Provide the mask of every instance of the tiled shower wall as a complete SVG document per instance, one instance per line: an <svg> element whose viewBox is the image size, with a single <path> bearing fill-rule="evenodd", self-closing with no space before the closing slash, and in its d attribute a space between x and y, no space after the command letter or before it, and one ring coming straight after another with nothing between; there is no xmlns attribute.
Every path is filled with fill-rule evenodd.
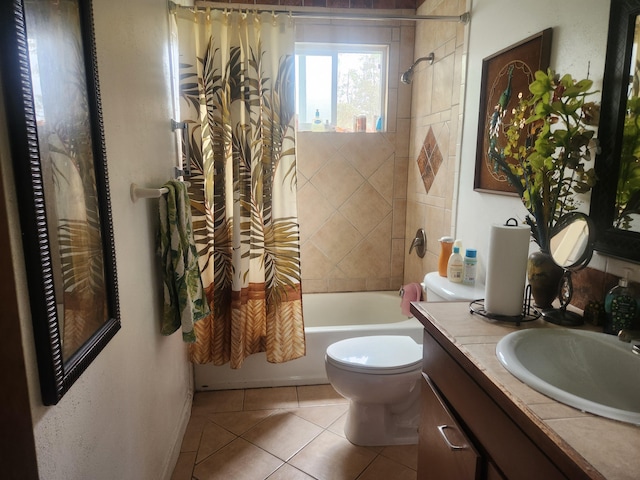
<svg viewBox="0 0 640 480"><path fill-rule="evenodd" d="M297 25L297 41L387 43L389 47L388 108L386 132L358 133L298 132L298 212L301 236L302 292L325 292L399 289L403 283L405 235L406 194L411 98L410 86L399 83L399 77L413 62L415 25L409 22L393 25L385 25L378 22L351 23L306 21Z"/></svg>
<svg viewBox="0 0 640 480"><path fill-rule="evenodd" d="M436 270L440 247L438 239L445 235L452 235L454 230L459 166L460 135L463 111L464 67L466 60L465 26L459 23L447 22L417 22L416 29L415 58L434 52L435 58L433 65L423 62L418 65L413 76L411 110L411 130L408 167L407 210L405 233L408 245L419 228L424 228L427 236L427 253L423 259L404 248L404 283L421 282L425 273ZM425 0L418 9L417 13L423 15L459 15L468 10L467 0Z"/></svg>

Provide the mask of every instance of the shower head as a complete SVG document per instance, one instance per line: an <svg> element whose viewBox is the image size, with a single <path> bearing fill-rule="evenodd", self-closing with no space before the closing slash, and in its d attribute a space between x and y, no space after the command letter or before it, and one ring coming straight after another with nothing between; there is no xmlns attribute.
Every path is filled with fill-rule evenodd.
<svg viewBox="0 0 640 480"><path fill-rule="evenodd" d="M434 54L432 51L430 54L424 57L419 58L410 66L408 70L403 73L400 78L401 82L408 85L411 84L415 66L422 61L429 61L430 66L434 61Z"/></svg>
<svg viewBox="0 0 640 480"><path fill-rule="evenodd" d="M401 82L408 85L411 84L413 73L413 67L410 67L407 71L402 74L400 78Z"/></svg>

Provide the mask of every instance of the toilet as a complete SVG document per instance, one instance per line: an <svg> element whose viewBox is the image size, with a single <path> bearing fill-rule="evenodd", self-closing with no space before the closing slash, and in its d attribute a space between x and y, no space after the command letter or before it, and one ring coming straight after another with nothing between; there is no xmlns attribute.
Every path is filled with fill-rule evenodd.
<svg viewBox="0 0 640 480"><path fill-rule="evenodd" d="M325 365L328 379L335 390L350 401L344 432L350 442L357 445L366 446L416 444L418 437L420 383L422 359L422 346L408 336L379 335L352 338L339 341L330 345L326 350Z"/></svg>
<svg viewBox="0 0 640 480"><path fill-rule="evenodd" d="M440 276L438 272L434 271L426 274L423 281L422 286L425 293L427 302L448 302L471 301L484 298L485 292L484 284L478 281L473 285L467 285L460 283L455 283L451 282L445 277Z"/></svg>
<svg viewBox="0 0 640 480"><path fill-rule="evenodd" d="M422 346L408 336L388 335L376 335L350 338L333 343L326 349L325 364L327 376L334 389L350 402L344 429L345 435L351 443L363 446L417 444L420 409L420 386L423 352ZM481 283L474 286L452 283L434 272L425 275L423 286L428 301L473 301L484 297L484 287Z"/></svg>

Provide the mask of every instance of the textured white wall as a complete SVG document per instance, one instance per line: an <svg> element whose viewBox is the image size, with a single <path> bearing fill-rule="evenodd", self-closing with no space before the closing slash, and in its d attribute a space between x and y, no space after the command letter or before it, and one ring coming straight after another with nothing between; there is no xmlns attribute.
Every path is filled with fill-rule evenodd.
<svg viewBox="0 0 640 480"><path fill-rule="evenodd" d="M511 216L522 220L526 215L526 210L517 197L474 192L473 188L482 65L483 58L552 26L553 32L550 67L560 73L569 73L576 78L584 78L588 75L594 82L594 89L600 90L603 78L610 2L601 0L567 0L560 2L553 0L542 0L535 2L520 0L473 0L469 36L468 61L466 68L467 81L463 130L456 238L468 239L464 245L474 244L478 249L481 265L486 259L491 224L502 223ZM599 95L593 95L593 101L599 101Z"/></svg>
<svg viewBox="0 0 640 480"><path fill-rule="evenodd" d="M167 4L165 0L94 0L95 26L114 223L122 328L56 407L45 407L41 404L29 314L21 318L26 355L39 471L42 479L106 479L156 480L170 477L191 407L192 375L181 336L162 337L159 333L161 309L161 283L156 262L155 243L157 200L141 200L134 204L128 195L131 181L146 186L159 186L172 176L175 145L169 126L171 108L169 76ZM23 269L17 279L23 305L28 305ZM13 192L9 192L8 204L14 204ZM16 259L22 252L14 252Z"/></svg>

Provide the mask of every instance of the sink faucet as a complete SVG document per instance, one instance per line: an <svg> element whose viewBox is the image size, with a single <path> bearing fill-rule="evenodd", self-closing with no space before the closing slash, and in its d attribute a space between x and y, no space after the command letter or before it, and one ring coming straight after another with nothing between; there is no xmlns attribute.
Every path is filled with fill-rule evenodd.
<svg viewBox="0 0 640 480"><path fill-rule="evenodd" d="M619 340L625 342L629 343L635 340L640 340L640 330L631 330L623 329L618 332L618 336ZM640 355L640 343L638 343L633 345L632 349L632 353Z"/></svg>
<svg viewBox="0 0 640 480"><path fill-rule="evenodd" d="M632 341L633 340L640 340L640 330L634 330L622 329L618 332L618 336L619 340L628 343Z"/></svg>

